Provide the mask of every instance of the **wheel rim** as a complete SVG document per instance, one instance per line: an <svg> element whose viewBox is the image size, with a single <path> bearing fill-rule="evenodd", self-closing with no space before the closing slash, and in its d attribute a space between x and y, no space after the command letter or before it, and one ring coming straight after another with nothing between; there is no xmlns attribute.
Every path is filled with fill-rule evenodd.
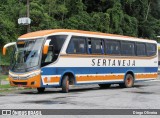
<svg viewBox="0 0 160 118"><path fill-rule="evenodd" d="M127 85L128 87L132 86L133 81L132 77L128 77L126 80Z"/></svg>
<svg viewBox="0 0 160 118"><path fill-rule="evenodd" d="M69 81L67 79L66 84L66 90L68 93L69 87Z"/></svg>

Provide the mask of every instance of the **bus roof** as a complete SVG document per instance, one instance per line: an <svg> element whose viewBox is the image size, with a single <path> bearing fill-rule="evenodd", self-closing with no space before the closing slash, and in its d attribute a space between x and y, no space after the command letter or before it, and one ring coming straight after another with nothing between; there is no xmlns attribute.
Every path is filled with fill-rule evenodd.
<svg viewBox="0 0 160 118"><path fill-rule="evenodd" d="M133 37L129 36L119 35L106 33L96 32L87 31L79 30L64 29L53 29L49 30L44 30L33 32L28 33L23 35L18 38L19 39L25 39L32 38L41 37L48 36L55 33L64 33L62 32L67 33L73 33L88 34L94 35L105 36L110 36L124 38L128 38L143 39L141 38ZM146 38L145 40L147 40Z"/></svg>

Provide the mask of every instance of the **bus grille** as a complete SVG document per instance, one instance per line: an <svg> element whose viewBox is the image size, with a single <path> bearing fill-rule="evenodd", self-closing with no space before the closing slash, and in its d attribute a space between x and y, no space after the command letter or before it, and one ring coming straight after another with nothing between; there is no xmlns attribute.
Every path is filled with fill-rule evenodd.
<svg viewBox="0 0 160 118"><path fill-rule="evenodd" d="M13 79L16 80L27 80L29 78L27 77L16 77L12 76Z"/></svg>
<svg viewBox="0 0 160 118"><path fill-rule="evenodd" d="M27 85L27 82L13 82L13 84L18 85Z"/></svg>

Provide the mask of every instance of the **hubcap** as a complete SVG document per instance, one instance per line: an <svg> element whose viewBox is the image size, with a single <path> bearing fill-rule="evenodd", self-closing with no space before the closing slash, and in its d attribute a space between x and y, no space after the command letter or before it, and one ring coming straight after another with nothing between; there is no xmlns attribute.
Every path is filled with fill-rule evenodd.
<svg viewBox="0 0 160 118"><path fill-rule="evenodd" d="M69 87L69 81L67 79L66 84L66 91L68 91Z"/></svg>
<svg viewBox="0 0 160 118"><path fill-rule="evenodd" d="M130 77L128 77L126 81L127 81L127 85L130 86L132 85L132 78Z"/></svg>

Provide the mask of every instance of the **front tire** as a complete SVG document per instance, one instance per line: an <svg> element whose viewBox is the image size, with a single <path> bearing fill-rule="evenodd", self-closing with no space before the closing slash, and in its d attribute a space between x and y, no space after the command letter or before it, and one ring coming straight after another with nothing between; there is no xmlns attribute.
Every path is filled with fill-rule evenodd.
<svg viewBox="0 0 160 118"><path fill-rule="evenodd" d="M37 88L38 93L43 93L45 89L44 87L41 87Z"/></svg>
<svg viewBox="0 0 160 118"><path fill-rule="evenodd" d="M62 84L62 92L64 93L68 93L69 91L69 77L67 75L63 77Z"/></svg>
<svg viewBox="0 0 160 118"><path fill-rule="evenodd" d="M131 88L134 84L134 78L131 74L127 74L125 78L124 83L119 84L120 87L125 88Z"/></svg>

